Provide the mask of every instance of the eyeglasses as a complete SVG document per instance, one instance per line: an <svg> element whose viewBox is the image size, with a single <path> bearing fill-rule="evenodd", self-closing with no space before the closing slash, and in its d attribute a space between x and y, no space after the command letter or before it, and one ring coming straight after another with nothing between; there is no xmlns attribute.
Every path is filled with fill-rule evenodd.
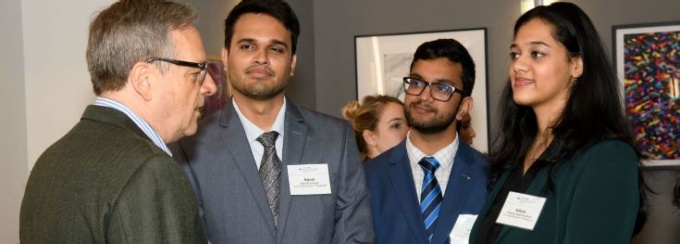
<svg viewBox="0 0 680 244"><path fill-rule="evenodd" d="M207 71L207 62L205 63L198 63L173 59L161 58L151 57L153 58L149 58L144 62L149 63L151 63L155 61L161 61L166 62L180 66L190 67L197 68L201 69L201 70L197 78L198 78L198 81L201 86L205 79Z"/></svg>
<svg viewBox="0 0 680 244"><path fill-rule="evenodd" d="M408 77L403 77L404 85L404 89L406 94L410 95L417 96L421 95L424 90L426 86L430 87L430 94L432 98L439 101L446 102L450 100L454 92L459 92L462 96L463 92L462 90L448 84L439 82L429 82L421 80L416 78Z"/></svg>

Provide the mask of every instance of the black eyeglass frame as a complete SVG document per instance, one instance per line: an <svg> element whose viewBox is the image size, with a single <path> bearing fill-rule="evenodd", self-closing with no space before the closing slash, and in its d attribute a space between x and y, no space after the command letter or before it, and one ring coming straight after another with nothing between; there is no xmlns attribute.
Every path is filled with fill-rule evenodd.
<svg viewBox="0 0 680 244"><path fill-rule="evenodd" d="M200 73L199 74L199 82L201 85L204 81L207 73L208 62L202 63L198 63L180 60L171 59L165 58L152 57L145 60L146 63L151 63L155 61L161 61L166 62L180 66L197 68L201 69Z"/></svg>
<svg viewBox="0 0 680 244"><path fill-rule="evenodd" d="M412 77L403 77L404 85L404 92L409 95L420 96L425 89L426 86L430 88L430 96L435 100L443 102L448 102L452 98L454 93L458 92L463 96L464 94L462 89L457 88L454 86L446 83L438 82L430 82L420 79ZM447 87L451 89L452 91L445 100L436 98L433 93L435 89L432 89L433 85L438 86L442 85ZM409 87L412 81L424 84L423 85L417 84L418 87L420 87L420 91L416 93L409 93Z"/></svg>

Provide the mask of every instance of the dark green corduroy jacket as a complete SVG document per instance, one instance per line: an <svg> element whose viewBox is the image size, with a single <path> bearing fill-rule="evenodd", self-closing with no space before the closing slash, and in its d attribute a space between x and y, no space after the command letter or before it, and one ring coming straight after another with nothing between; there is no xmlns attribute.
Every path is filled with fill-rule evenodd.
<svg viewBox="0 0 680 244"><path fill-rule="evenodd" d="M501 231L496 243L511 244L521 243L534 244L581 244L594 243L621 244L630 242L639 206L638 165L636 154L629 145L619 141L607 140L598 143L582 152L578 152L570 161L560 164L553 172L554 193L545 193L548 173L547 167L539 171L525 194L547 197L546 201L535 227L532 231L506 226ZM471 232L469 243L477 243L477 236L487 233L478 233L481 222L486 216L491 203L499 193L510 172L505 172L500 177L486 201Z"/></svg>
<svg viewBox="0 0 680 244"><path fill-rule="evenodd" d="M36 162L28 181L20 212L20 238L23 243L207 243L203 227L199 218L195 196L187 178L177 163L167 154L159 148L124 114L111 108L90 105L86 109L79 123L69 132L45 151Z"/></svg>

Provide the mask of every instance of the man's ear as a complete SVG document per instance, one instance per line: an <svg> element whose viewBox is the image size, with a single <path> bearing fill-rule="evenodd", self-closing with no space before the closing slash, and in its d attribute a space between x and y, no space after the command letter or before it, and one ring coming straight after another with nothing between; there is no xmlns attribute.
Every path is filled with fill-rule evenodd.
<svg viewBox="0 0 680 244"><path fill-rule="evenodd" d="M459 107L458 111L456 115L456 119L459 120L463 120L464 116L468 113L470 112L473 107L473 99L471 96L467 96L462 99L460 104Z"/></svg>
<svg viewBox="0 0 680 244"><path fill-rule="evenodd" d="M152 86L155 75L160 71L151 64L144 62L136 62L133 66L128 77L128 82L132 87L135 91L135 92L141 96L143 100L148 101L152 99Z"/></svg>
<svg viewBox="0 0 680 244"><path fill-rule="evenodd" d="M289 75L292 76L294 75L296 66L297 54L294 54L292 57L290 73Z"/></svg>
<svg viewBox="0 0 680 244"><path fill-rule="evenodd" d="M222 47L221 54L221 60L224 66L225 72L226 73L228 57L228 51L226 47Z"/></svg>

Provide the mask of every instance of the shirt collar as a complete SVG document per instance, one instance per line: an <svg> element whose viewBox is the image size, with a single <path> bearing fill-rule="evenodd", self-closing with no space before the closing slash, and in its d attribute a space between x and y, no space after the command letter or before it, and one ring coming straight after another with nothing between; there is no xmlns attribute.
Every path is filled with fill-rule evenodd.
<svg viewBox="0 0 680 244"><path fill-rule="evenodd" d="M425 157L433 157L441 164L440 169L446 169L451 167L456 154L459 147L459 136L457 135L452 142L437 152L433 155L427 155L419 149L411 142L410 137L410 130L407 135L406 144L406 149L409 160L412 166L417 166L420 160Z"/></svg>
<svg viewBox="0 0 680 244"><path fill-rule="evenodd" d="M172 156L171 152L167 146L162 140L162 139L154 129L144 120L122 103L106 98L101 97L97 97L93 103L93 105L111 108L123 113L134 122L153 143L165 152L170 156Z"/></svg>
<svg viewBox="0 0 680 244"><path fill-rule="evenodd" d="M234 100L233 102L234 108L237 113L239 117L246 134L249 143L255 142L258 137L268 131L265 131L258 127L242 114L238 105ZM287 101L284 97L283 103L272 126L270 131L276 131L279 135L277 141L283 139L284 133L284 125Z"/></svg>

